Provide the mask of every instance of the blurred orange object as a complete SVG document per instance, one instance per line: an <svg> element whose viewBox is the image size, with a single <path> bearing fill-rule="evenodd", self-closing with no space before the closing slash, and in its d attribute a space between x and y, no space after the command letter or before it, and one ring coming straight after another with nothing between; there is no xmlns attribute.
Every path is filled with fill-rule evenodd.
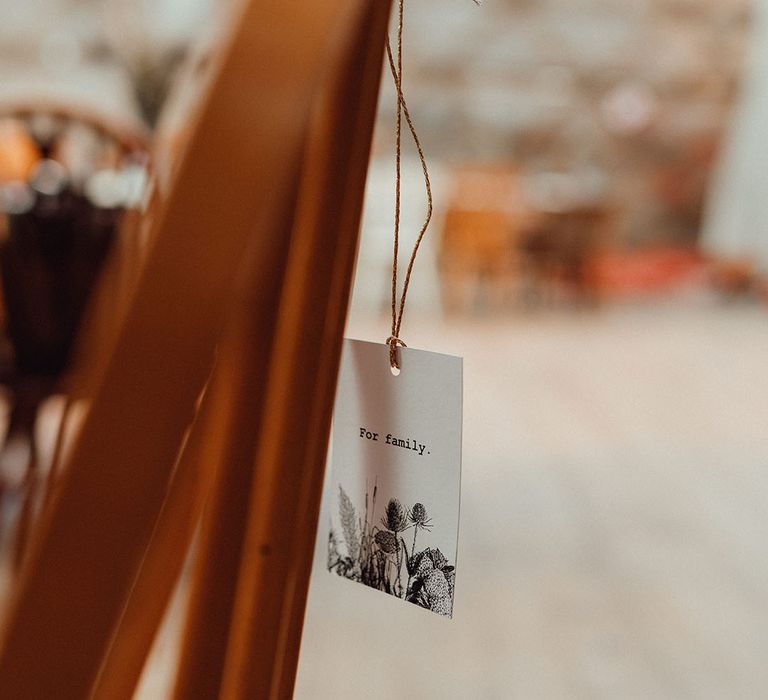
<svg viewBox="0 0 768 700"><path fill-rule="evenodd" d="M457 172L440 239L439 262L442 281L443 304L446 311L458 311L477 295L478 287L485 284L489 296L505 296L509 283L515 280L519 262L515 233L519 230L525 215L523 207L518 174L515 169L507 165L491 165L463 169Z"/></svg>
<svg viewBox="0 0 768 700"><path fill-rule="evenodd" d="M603 293L615 297L640 296L675 290L700 280L705 267L705 262L699 252L691 247L657 246L634 250L622 250L616 249L599 253L594 262L594 269L598 285Z"/></svg>
<svg viewBox="0 0 768 700"><path fill-rule="evenodd" d="M41 156L39 151L24 125L14 118L0 119L0 184L11 181L26 181L32 169Z"/></svg>
<svg viewBox="0 0 768 700"><path fill-rule="evenodd" d="M748 259L722 259L714 262L711 273L711 279L716 289L726 296L732 297L745 296L756 290L759 290L758 276L754 262Z"/></svg>

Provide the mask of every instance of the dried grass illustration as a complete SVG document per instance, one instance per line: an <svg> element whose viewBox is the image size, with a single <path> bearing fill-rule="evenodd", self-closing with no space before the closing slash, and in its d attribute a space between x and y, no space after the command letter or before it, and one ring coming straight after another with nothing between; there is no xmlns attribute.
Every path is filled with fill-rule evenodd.
<svg viewBox="0 0 768 700"><path fill-rule="evenodd" d="M375 525L377 486L375 483L369 504L369 495L366 488L364 516L362 520L357 518L354 505L340 484L338 509L344 543L342 544L332 527L329 534L328 569L344 577L364 584L445 616L451 616L453 604L455 569L438 549L426 548L421 551L416 550L418 532L431 532L433 525L425 506L419 501L406 511L397 498L390 498L379 521L381 525ZM402 535L413 528L410 551Z"/></svg>
<svg viewBox="0 0 768 700"><path fill-rule="evenodd" d="M350 557L353 561L357 559L358 553L359 542L357 530L357 523L355 509L351 500L340 485L339 488L339 511L342 529L344 537Z"/></svg>

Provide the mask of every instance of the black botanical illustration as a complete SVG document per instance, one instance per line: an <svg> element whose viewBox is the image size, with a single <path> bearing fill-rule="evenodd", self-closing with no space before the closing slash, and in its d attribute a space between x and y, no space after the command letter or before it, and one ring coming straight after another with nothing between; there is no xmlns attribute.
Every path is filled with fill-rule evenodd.
<svg viewBox="0 0 768 700"><path fill-rule="evenodd" d="M338 505L341 534L330 528L328 548L328 569L348 579L359 582L445 616L452 615L455 569L438 548L427 547L419 551L416 546L420 533L432 531L433 524L425 506L418 502L406 509L397 498L390 498L380 518L376 520L376 503L378 487L374 485L372 497L366 492L362 518L341 485L339 485Z"/></svg>

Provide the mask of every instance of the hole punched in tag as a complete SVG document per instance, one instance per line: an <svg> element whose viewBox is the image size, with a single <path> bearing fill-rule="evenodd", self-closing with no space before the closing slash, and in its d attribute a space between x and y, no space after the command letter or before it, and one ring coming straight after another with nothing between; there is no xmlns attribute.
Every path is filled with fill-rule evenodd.
<svg viewBox="0 0 768 700"><path fill-rule="evenodd" d="M389 346L389 358L390 368L394 376L399 376L401 369L398 347L397 342L390 342L388 339L387 343ZM405 344L403 344L404 348Z"/></svg>
<svg viewBox="0 0 768 700"><path fill-rule="evenodd" d="M399 336L401 328L407 294L417 253L432 218L433 202L430 179L424 153L405 100L402 88L403 62L402 58L403 50L404 0L399 0L398 7L396 58L393 54L390 38L387 36L386 53L396 92L397 104L396 127L396 146L395 151L396 163L394 234L391 298L391 333L386 342L390 349L389 356L391 369L394 375L400 375L399 347L407 347ZM404 117L418 153L423 173L427 199L427 213L416 240L409 261L404 280L402 294L398 303L397 295L398 277L398 263L401 205L401 164L402 124Z"/></svg>
<svg viewBox="0 0 768 700"><path fill-rule="evenodd" d="M407 347L407 345L400 339L394 336L391 336L385 340L390 349L390 368L394 376L399 376L401 369L399 358L398 346Z"/></svg>

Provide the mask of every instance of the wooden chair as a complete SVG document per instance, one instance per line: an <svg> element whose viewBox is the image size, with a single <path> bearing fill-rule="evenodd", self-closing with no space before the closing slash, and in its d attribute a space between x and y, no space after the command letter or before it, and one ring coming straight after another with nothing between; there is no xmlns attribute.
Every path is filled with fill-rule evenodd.
<svg viewBox="0 0 768 700"><path fill-rule="evenodd" d="M467 166L454 171L453 189L446 209L444 223L439 240L439 267L441 275L441 296L444 310L448 313L461 313L478 306L478 300L484 299L486 307L497 311L514 298L520 271L519 232L526 225L529 217L522 194L520 173L513 165L503 163Z"/></svg>
<svg viewBox="0 0 768 700"><path fill-rule="evenodd" d="M217 59L214 77L199 111L167 197L150 207L147 251L121 311L119 327L103 341L90 373L90 408L36 530L18 582L0 650L0 686L2 698L46 699L130 698L198 525L196 559L175 697L284 698L292 695L315 535L331 410L352 273L389 8L383 0L305 0L299 6L279 0L244 0Z"/></svg>
<svg viewBox="0 0 768 700"><path fill-rule="evenodd" d="M13 536L14 560L18 564L26 548L26 535L45 489L47 460L39 458L36 427L42 405L54 395L67 395L70 383L72 346L89 298L116 238L119 218L135 217L135 201L97 202L89 194L84 175L107 167L119 170L129 165L140 170L149 148L147 136L138 126L109 119L95 111L75 110L66 105L46 101L23 104L0 103L0 183L16 193L16 204L0 214L0 276L2 295L0 302L0 385L5 389L9 412L8 426L0 446L0 463L11 468L12 478L0 473L0 496L9 491L5 504L18 498L19 504ZM53 171L56 192L44 196L30 188L52 176L43 159L52 158L66 165L60 172ZM89 148L71 147L84 132L90 134ZM20 469L23 476L12 473Z"/></svg>

